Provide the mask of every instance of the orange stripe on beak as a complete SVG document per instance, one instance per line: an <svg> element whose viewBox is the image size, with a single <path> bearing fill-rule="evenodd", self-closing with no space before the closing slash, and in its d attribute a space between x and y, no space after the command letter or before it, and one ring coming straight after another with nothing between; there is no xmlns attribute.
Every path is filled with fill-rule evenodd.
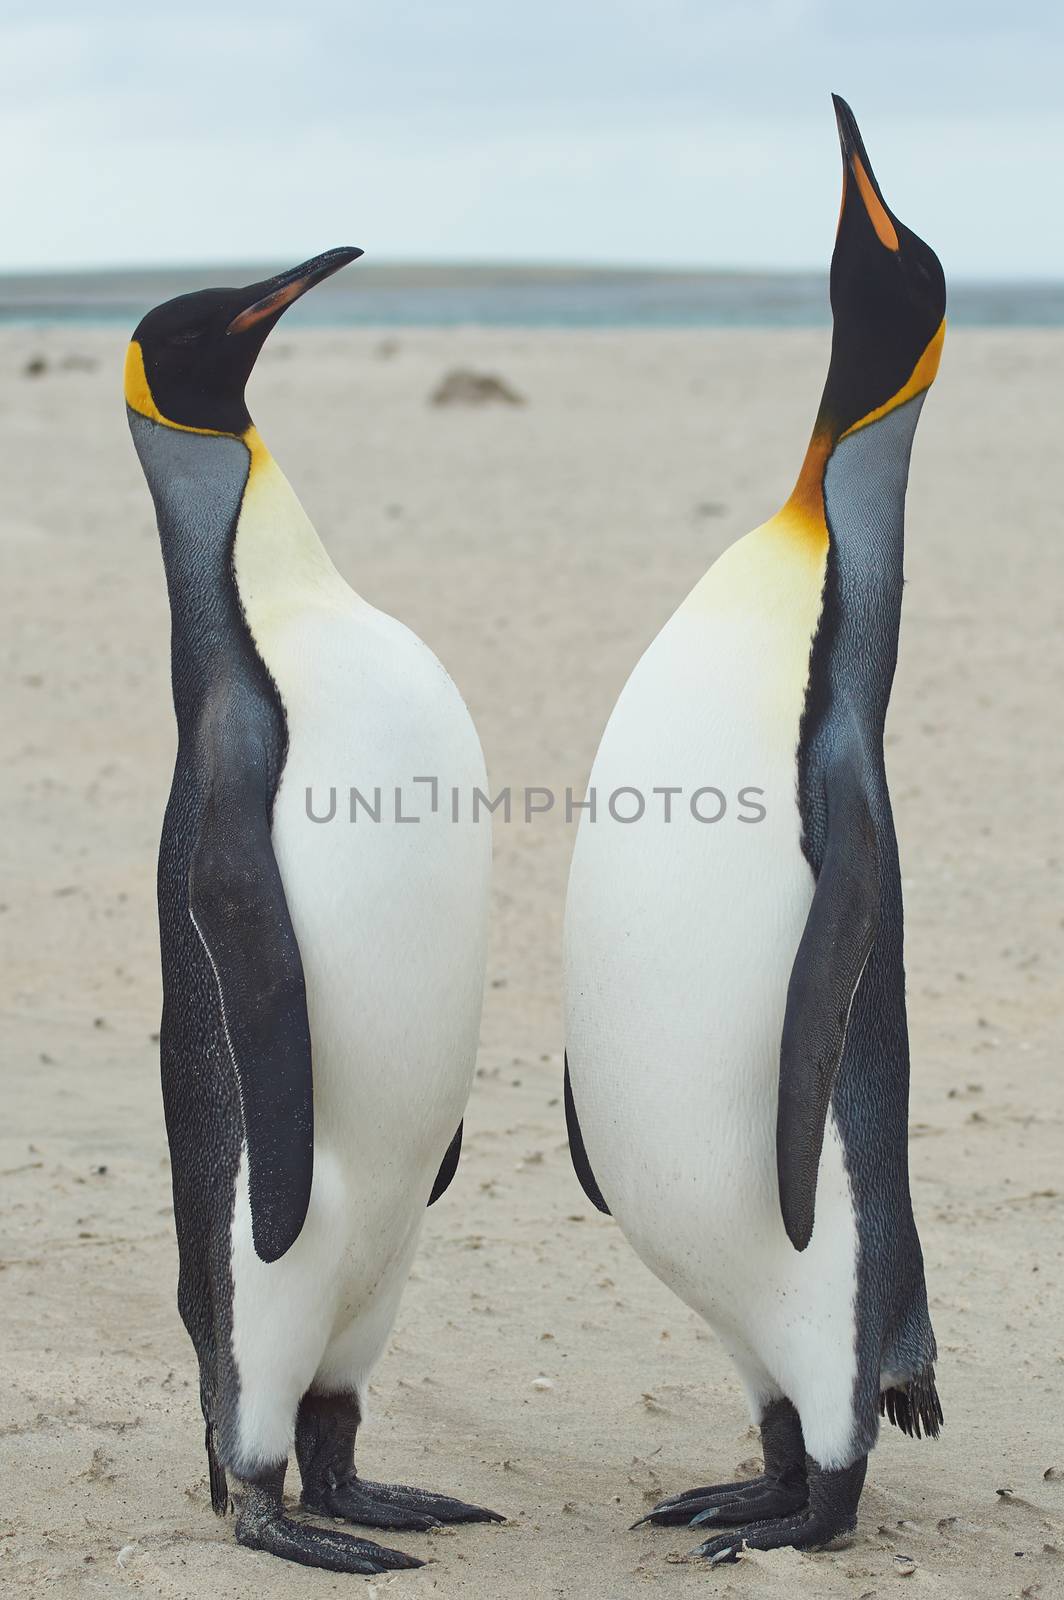
<svg viewBox="0 0 1064 1600"><path fill-rule="evenodd" d="M238 314L228 326L226 330L227 334L242 333L263 320L281 311L301 296L310 285L306 279L299 279L278 289Z"/></svg>
<svg viewBox="0 0 1064 1600"><path fill-rule="evenodd" d="M892 221L869 178L859 155L855 153L850 158L857 186L872 224L881 243L887 248L895 252L899 251L899 239Z"/></svg>

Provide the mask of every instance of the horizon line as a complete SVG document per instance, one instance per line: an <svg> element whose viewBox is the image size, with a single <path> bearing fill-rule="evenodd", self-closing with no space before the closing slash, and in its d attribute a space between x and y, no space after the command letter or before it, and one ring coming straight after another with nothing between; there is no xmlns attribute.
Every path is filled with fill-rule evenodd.
<svg viewBox="0 0 1064 1600"><path fill-rule="evenodd" d="M471 273L506 272L552 275L650 275L666 277L769 278L827 278L829 266L770 266L762 264L726 265L626 261L546 260L511 257L400 257L361 258L360 277L382 271L465 272ZM275 267L282 257L178 259L178 260L0 267L0 283L21 279L41 280L115 276L232 271L258 271ZM1045 286L1064 285L1064 276L1032 273L981 276L967 272L950 272L947 281L956 285L985 286L1016 285ZM356 280L348 279L321 286L328 292L353 287Z"/></svg>

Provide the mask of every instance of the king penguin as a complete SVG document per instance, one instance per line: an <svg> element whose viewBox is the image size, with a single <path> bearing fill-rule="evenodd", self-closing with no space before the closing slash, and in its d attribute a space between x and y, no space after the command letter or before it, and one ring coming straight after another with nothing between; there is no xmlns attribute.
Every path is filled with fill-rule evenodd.
<svg viewBox="0 0 1064 1600"><path fill-rule="evenodd" d="M567 1108L573 1162L590 1200L614 1216L643 1262L714 1328L737 1367L764 1446L764 1473L752 1482L715 1484L672 1496L648 1514L654 1524L692 1523L717 1534L693 1552L714 1562L734 1560L741 1546L821 1548L851 1533L881 1412L908 1433L937 1435L941 1419L921 1251L911 1208L907 1163L908 1056L898 855L884 766L883 728L897 655L902 588L904 503L913 433L938 366L944 333L945 283L937 256L889 211L849 106L834 98L843 159L843 198L830 276L833 331L829 370L811 441L795 488L780 513L726 550L662 629L629 677L606 727L589 781L596 793L674 786L671 822L582 816L572 862L566 914ZM756 807L719 817L719 803L696 796L701 786L763 790Z"/></svg>
<svg viewBox="0 0 1064 1600"><path fill-rule="evenodd" d="M366 1386L395 1318L426 1208L454 1175L478 1040L484 969L490 854L489 831L419 804L416 826L341 811L328 820L321 791L344 782L387 797L422 775L461 787L485 784L482 750L464 701L433 653L404 626L365 602L342 579L247 413L244 389L266 337L289 304L363 252L339 247L265 282L183 295L150 311L137 327L126 358L125 395L132 437L155 504L172 617L171 667L179 749L162 831L158 874L163 990L161 1069L179 1251L179 1309L197 1353L213 1507L224 1514L234 1479L239 1542L304 1564L363 1574L423 1564L402 1552L284 1514L283 1483L293 1443L302 1481L302 1507L325 1517L376 1528L424 1529L455 1521L501 1520L496 1514L438 1494L361 1479L354 1469L355 1436L365 1411ZM396 818L416 814L408 797Z"/></svg>

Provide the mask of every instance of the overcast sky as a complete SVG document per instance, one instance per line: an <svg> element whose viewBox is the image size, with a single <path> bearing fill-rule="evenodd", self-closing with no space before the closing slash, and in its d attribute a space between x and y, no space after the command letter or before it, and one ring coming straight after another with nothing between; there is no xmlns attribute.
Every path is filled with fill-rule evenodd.
<svg viewBox="0 0 1064 1600"><path fill-rule="evenodd" d="M1059 0L1005 4L974 0L548 0L176 0L4 0L0 22L0 128L5 168L0 268L297 259L337 243L361 244L372 258L823 268L830 252L838 203L839 168L829 90L851 100L888 202L903 220L931 239L954 277L1064 276L1061 170L1064 159L1064 37Z"/></svg>

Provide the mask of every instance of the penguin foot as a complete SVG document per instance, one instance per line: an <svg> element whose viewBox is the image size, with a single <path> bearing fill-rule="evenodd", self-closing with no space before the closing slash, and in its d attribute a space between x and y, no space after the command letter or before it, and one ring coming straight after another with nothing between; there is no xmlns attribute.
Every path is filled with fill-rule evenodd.
<svg viewBox="0 0 1064 1600"><path fill-rule="evenodd" d="M712 1522L723 1525L745 1524L780 1518L805 1509L809 1497L804 1469L793 1469L781 1477L762 1475L755 1479L699 1488L666 1498L631 1526L635 1529L648 1522L658 1526L697 1525Z"/></svg>
<svg viewBox="0 0 1064 1600"><path fill-rule="evenodd" d="M822 1549L851 1532L856 1525L856 1517L849 1527L838 1528L807 1511L797 1516L776 1518L760 1523L750 1524L732 1534L724 1535L708 1540L688 1553L691 1558L702 1558L714 1565L735 1562L744 1548L764 1550L788 1547L803 1549Z"/></svg>
<svg viewBox="0 0 1064 1600"><path fill-rule="evenodd" d="M303 1486L302 1505L309 1511L370 1527L423 1531L449 1523L502 1522L506 1519L500 1514L448 1496L401 1485L377 1483L363 1480L352 1470L341 1476L331 1472Z"/></svg>
<svg viewBox="0 0 1064 1600"><path fill-rule="evenodd" d="M659 1526L693 1525L712 1522L724 1525L746 1524L784 1517L805 1509L808 1499L806 1456L800 1418L792 1403L782 1396L766 1406L759 1421L764 1458L764 1472L756 1479L702 1487L665 1498L632 1527L649 1522Z"/></svg>
<svg viewBox="0 0 1064 1600"><path fill-rule="evenodd" d="M857 1526L857 1509L867 1467L867 1457L861 1457L849 1467L839 1470L826 1470L807 1457L809 1498L808 1508L796 1515L780 1516L746 1525L739 1531L708 1540L688 1553L691 1557L703 1559L714 1565L735 1562L744 1548L766 1550L787 1547L811 1550L823 1549L844 1541Z"/></svg>
<svg viewBox="0 0 1064 1600"><path fill-rule="evenodd" d="M243 1484L243 1494L235 1530L237 1541L249 1549L260 1550L303 1565L352 1574L371 1575L390 1570L422 1567L423 1562L402 1552L345 1534L298 1521L284 1514L282 1496L284 1467L279 1471Z"/></svg>
<svg viewBox="0 0 1064 1600"><path fill-rule="evenodd" d="M332 1530L320 1529L280 1514L258 1521L254 1527L238 1523L236 1533L238 1542L249 1549L260 1550L303 1565L352 1574L372 1575L395 1569L420 1568L424 1562L403 1552Z"/></svg>
<svg viewBox="0 0 1064 1600"><path fill-rule="evenodd" d="M401 1485L376 1483L361 1479L354 1468L354 1445L360 1421L359 1397L350 1393L323 1394L309 1391L300 1402L296 1428L296 1449L303 1483L302 1506L312 1512L369 1527L425 1531L449 1523L506 1521L500 1514L453 1498Z"/></svg>

